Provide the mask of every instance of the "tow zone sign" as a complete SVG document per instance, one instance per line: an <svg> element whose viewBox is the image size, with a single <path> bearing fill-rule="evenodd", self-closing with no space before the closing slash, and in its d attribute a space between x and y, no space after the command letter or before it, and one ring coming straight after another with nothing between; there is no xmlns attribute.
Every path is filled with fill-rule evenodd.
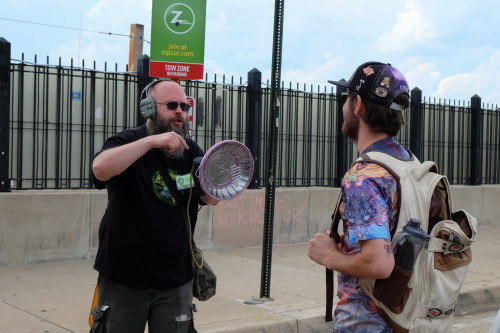
<svg viewBox="0 0 500 333"><path fill-rule="evenodd" d="M151 47L150 64L150 77L174 78L187 80L192 79L203 79L206 11L206 0L183 0L182 2L159 0L153 0L152 13Z"/></svg>

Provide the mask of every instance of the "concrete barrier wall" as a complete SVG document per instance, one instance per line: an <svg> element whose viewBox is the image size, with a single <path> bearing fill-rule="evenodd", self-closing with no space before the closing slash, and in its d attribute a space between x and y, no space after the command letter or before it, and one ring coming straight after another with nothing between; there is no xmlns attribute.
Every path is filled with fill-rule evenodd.
<svg viewBox="0 0 500 333"><path fill-rule="evenodd" d="M96 255L98 243L97 233L100 221L107 204L107 191L89 190L35 190L0 193L0 265L17 265L55 260L78 259L89 259ZM257 190L247 190L238 197L229 201L224 201L215 207L207 206L201 209L195 236L195 240L201 249L216 249L237 247L262 246L265 202L265 188ZM306 242L317 232L324 232L329 228L331 215L339 193L339 188L312 188L277 188L274 210L273 244L282 244ZM497 223L500 212L500 185L475 186L451 186L454 205L454 209L463 208L478 218L480 230Z"/></svg>

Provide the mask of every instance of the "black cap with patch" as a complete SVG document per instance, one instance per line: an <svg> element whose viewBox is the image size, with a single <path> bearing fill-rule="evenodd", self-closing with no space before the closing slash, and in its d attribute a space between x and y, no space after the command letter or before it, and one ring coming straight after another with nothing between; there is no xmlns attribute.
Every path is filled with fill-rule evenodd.
<svg viewBox="0 0 500 333"><path fill-rule="evenodd" d="M338 86L345 87L359 94L371 102L399 111L403 111L403 106L394 102L397 96L403 93L409 95L409 87L407 81L400 71L388 64L377 62L366 62L358 67L351 77L348 82L342 81L327 81Z"/></svg>

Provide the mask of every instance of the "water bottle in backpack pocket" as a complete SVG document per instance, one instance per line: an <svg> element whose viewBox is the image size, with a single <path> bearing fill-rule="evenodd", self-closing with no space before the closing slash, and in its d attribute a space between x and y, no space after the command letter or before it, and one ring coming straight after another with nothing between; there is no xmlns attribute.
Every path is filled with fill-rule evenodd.
<svg viewBox="0 0 500 333"><path fill-rule="evenodd" d="M421 249L427 246L430 236L420 228L420 221L416 219L411 219L403 228L402 232L395 236L397 244L394 249L395 265L391 275L385 279L376 279L373 292L374 297L388 307L394 313L401 313L404 307L410 291L407 287L413 272L414 266Z"/></svg>

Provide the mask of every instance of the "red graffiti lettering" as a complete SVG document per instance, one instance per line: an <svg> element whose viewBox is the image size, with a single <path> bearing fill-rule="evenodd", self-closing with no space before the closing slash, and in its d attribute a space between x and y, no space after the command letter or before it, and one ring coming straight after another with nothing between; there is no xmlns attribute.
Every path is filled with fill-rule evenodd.
<svg viewBox="0 0 500 333"><path fill-rule="evenodd" d="M264 223L263 219L264 211L262 210L258 210L254 208L251 208L250 211L250 222L251 224L256 223L262 224Z"/></svg>
<svg viewBox="0 0 500 333"><path fill-rule="evenodd" d="M283 214L282 220L287 223L292 223L290 222L297 223L306 224L308 220L308 217L307 210L304 205L302 208L292 208L294 209L284 211Z"/></svg>

